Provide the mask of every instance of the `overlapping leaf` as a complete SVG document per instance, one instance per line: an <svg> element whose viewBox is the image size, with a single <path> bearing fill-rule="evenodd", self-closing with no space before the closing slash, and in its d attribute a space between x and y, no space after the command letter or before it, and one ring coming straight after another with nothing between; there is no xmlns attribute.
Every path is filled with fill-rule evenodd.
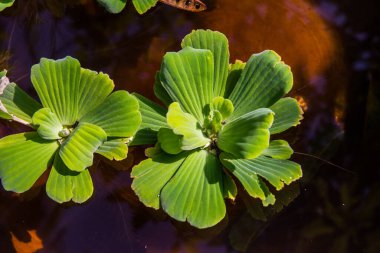
<svg viewBox="0 0 380 253"><path fill-rule="evenodd" d="M112 13L118 13L122 11L125 7L127 0L97 0L98 2L106 8L106 10Z"/></svg>
<svg viewBox="0 0 380 253"><path fill-rule="evenodd" d="M269 156L276 159L283 159L285 160L290 158L293 153L293 151L289 144L286 141L282 140L274 140L276 141L272 141L269 146L265 151L264 149L263 155Z"/></svg>
<svg viewBox="0 0 380 253"><path fill-rule="evenodd" d="M288 129L293 126L299 125L303 117L303 112L295 99L288 97L287 98L283 98L278 101L272 106L270 108L275 114L275 118L273 124L270 129L271 134L280 133Z"/></svg>
<svg viewBox="0 0 380 253"><path fill-rule="evenodd" d="M0 11L1 11L8 7L12 6L15 0L0 0Z"/></svg>
<svg viewBox="0 0 380 253"><path fill-rule="evenodd" d="M149 10L149 9L153 7L157 4L158 0L132 0L134 6L139 14L142 14Z"/></svg>
<svg viewBox="0 0 380 253"><path fill-rule="evenodd" d="M38 134L43 138L49 140L56 140L61 138L63 136L60 136L60 131L62 131L63 127L58 118L49 108L43 108L34 113L32 120L33 120L33 125L38 128L37 129Z"/></svg>

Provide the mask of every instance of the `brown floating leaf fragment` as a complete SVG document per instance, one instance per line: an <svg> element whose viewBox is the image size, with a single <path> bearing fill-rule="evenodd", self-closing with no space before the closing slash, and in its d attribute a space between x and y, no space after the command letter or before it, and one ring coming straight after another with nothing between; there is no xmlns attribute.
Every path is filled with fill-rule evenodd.
<svg viewBox="0 0 380 253"><path fill-rule="evenodd" d="M43 245L42 241L37 234L36 230L29 230L28 233L30 235L30 239L28 242L20 241L12 232L11 234L12 238L12 242L15 249L17 253L34 253L38 250L43 249Z"/></svg>
<svg viewBox="0 0 380 253"><path fill-rule="evenodd" d="M195 12L200 12L206 10L207 8L206 4L199 0L160 0L160 2L161 2L174 7L188 11Z"/></svg>

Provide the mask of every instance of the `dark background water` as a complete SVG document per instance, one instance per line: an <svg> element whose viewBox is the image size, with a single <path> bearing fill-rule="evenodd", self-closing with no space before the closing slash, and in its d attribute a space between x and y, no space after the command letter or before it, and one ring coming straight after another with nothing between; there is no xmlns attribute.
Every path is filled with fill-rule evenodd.
<svg viewBox="0 0 380 253"><path fill-rule="evenodd" d="M164 213L145 208L130 189L129 167L131 163L141 159L142 149L135 149L127 160L120 164L108 163L100 159L91 170L96 190L91 200L82 205L67 204L59 205L49 199L46 195L42 178L33 189L21 196L0 190L0 253L31 252L38 237L44 245L38 252L80 253L99 252L264 252L380 252L380 168L379 164L380 106L380 39L378 7L375 0L350 1L336 0L313 1L303 0L204 0L210 8L207 12L195 14L182 11L161 4L140 17L129 2L123 13L116 15L108 14L93 0L17 0L15 5L0 14L0 69L8 68L10 78L35 97L29 77L31 66L39 62L40 57L60 58L70 55L79 59L83 67L108 73L115 82L116 88L138 92L154 100L152 89L154 76L165 52L179 49L182 37L195 28L207 28L224 32L230 40L231 62L236 59L247 60L251 54L274 48L293 69L295 83L291 95L304 100L307 106L302 124L283 135L299 153L292 158L303 166L304 177L283 192L276 207L264 210L257 207L257 203L242 193L234 203L228 202L228 218L214 228L201 231L168 218ZM0 126L0 137L26 130L17 124L1 121ZM300 153L311 154L340 166L341 168ZM19 249L24 242L28 251Z"/></svg>

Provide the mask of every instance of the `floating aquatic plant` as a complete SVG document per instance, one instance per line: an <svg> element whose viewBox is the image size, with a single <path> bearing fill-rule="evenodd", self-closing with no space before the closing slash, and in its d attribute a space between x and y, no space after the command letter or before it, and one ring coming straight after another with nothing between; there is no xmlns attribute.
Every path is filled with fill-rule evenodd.
<svg viewBox="0 0 380 253"><path fill-rule="evenodd" d="M139 14L143 14L156 5L159 1L166 4L182 9L195 12L202 11L207 8L203 2L199 0L190 0L192 1L186 0L132 0L133 5ZM122 11L125 7L127 0L98 0L98 2L104 6L109 12L114 13L118 13Z"/></svg>
<svg viewBox="0 0 380 253"><path fill-rule="evenodd" d="M0 116L30 126L35 131L6 136L0 140L0 176L3 185L6 190L22 193L30 189L40 176L51 166L51 170L47 181L46 188L48 196L59 203L66 202L71 200L78 203L86 201L93 194L93 184L88 168L93 164L94 152L102 155L109 159L121 160L126 158L128 149L127 144L137 130L141 122L141 116L137 99L125 91L118 91L111 93L114 88L113 82L108 75L81 68L79 61L70 57L58 60L41 59L40 63L32 67L31 74L31 79L42 104L33 99L5 76L6 72L2 72L0 88Z"/></svg>
<svg viewBox="0 0 380 253"><path fill-rule="evenodd" d="M4 10L4 9L13 5L15 0L0 0L0 11Z"/></svg>
<svg viewBox="0 0 380 253"><path fill-rule="evenodd" d="M286 140L276 140L275 135L299 124L303 114L296 100L290 97L282 98L291 90L293 83L292 73L289 67L281 61L280 56L273 51L267 51L252 55L246 63L239 61L229 65L228 40L222 33L206 30L196 30L184 38L180 52L170 52L165 55L154 88L156 96L169 108L166 109L141 96L138 96L143 121L133 144L156 144L154 148L146 149L148 158L133 168L131 175L134 179L132 187L142 202L147 206L157 209L161 208L172 217L180 221L187 221L195 227L204 228L215 225L226 216L225 198L234 199L237 194L236 180L240 182L250 196L261 200L264 206L275 203L275 198L271 191L280 189L301 177L302 173L300 165L288 160L293 152Z"/></svg>

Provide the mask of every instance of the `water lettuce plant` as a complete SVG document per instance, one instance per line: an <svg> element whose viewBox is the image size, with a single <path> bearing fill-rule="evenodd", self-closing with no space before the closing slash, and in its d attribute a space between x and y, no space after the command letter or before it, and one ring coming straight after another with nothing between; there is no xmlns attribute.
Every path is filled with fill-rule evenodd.
<svg viewBox="0 0 380 253"><path fill-rule="evenodd" d="M88 169L93 163L95 152L109 159L121 160L126 158L128 150L127 144L135 133L141 122L141 116L137 99L126 91L117 91L112 93L114 86L113 82L108 75L82 68L78 60L70 57L54 61L42 58L39 64L33 66L31 70L31 80L40 99L41 104L28 95L14 83L9 82L5 71L1 72L0 95L0 117L21 123L31 127L34 131L10 135L0 139L0 176L3 186L6 190L21 193L27 191L50 166L51 168L46 185L46 191L49 197L59 203L70 201L81 203L90 198L93 192L93 183Z"/></svg>
<svg viewBox="0 0 380 253"><path fill-rule="evenodd" d="M13 5L15 0L0 0L0 11L4 10L4 9Z"/></svg>
<svg viewBox="0 0 380 253"><path fill-rule="evenodd" d="M192 225L199 228L211 227L223 219L226 214L225 198L234 199L238 193L236 184L238 180L250 196L261 200L264 207L275 202L273 190L279 190L302 176L301 165L288 160L294 152L286 141L275 139L277 134L299 124L302 117L302 111L295 99L284 96L291 90L293 83L292 73L289 66L282 62L279 55L269 50L251 56L246 63L239 61L229 64L228 39L221 33L208 30L196 30L183 39L180 52L170 52L165 55L160 70L157 74L154 89L156 96L168 107L167 109L143 97L138 95L142 117L142 123L133 144L155 144L154 148L148 148L145 153L149 158L134 167L131 174L133 179L132 188L145 205L157 209L161 208L172 217L180 221L187 221Z"/></svg>

